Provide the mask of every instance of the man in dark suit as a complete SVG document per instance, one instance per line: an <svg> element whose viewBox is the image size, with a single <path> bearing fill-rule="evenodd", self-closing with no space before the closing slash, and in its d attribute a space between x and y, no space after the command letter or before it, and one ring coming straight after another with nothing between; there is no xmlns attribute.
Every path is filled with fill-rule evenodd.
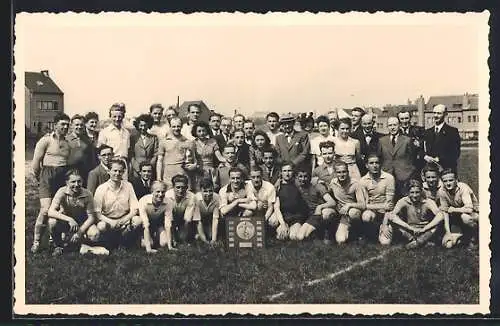
<svg viewBox="0 0 500 326"><path fill-rule="evenodd" d="M149 161L144 161L139 164L139 171L140 177L135 177L132 181L132 185L137 198L138 199L142 198L145 195L151 193L151 187L153 170L153 166Z"/></svg>
<svg viewBox="0 0 500 326"><path fill-rule="evenodd" d="M362 108L358 107L354 107L351 111L351 119L352 123L350 135L351 137L357 132L361 131L362 127L361 122L362 117L365 115L365 111Z"/></svg>
<svg viewBox="0 0 500 326"><path fill-rule="evenodd" d="M416 156L414 164L416 168L416 174L419 174L425 164L424 158L424 149L423 145L424 143L423 138L425 130L424 127L418 126L413 126L410 124L411 118L411 110L404 109L399 112L397 116L399 120L400 124L400 133L407 136L411 138L412 142L415 149Z"/></svg>
<svg viewBox="0 0 500 326"><path fill-rule="evenodd" d="M241 130L236 130L234 133L233 139L232 141L236 147L236 157L237 163L239 163L246 167L247 170L250 170L250 147L245 141L245 134L242 128Z"/></svg>
<svg viewBox="0 0 500 326"><path fill-rule="evenodd" d="M439 164L443 169L450 168L456 171L457 169L457 162L460 155L460 137L457 128L451 126L445 123L444 120L447 114L447 110L446 106L442 104L437 104L433 109L434 119L435 125L432 127L425 130L424 137L424 160L429 163L433 162Z"/></svg>
<svg viewBox="0 0 500 326"><path fill-rule="evenodd" d="M380 138L378 146L378 151L381 157L382 162L382 170L394 176L395 180L395 193L397 198L402 197L407 181L414 176L415 168L414 164L415 154L415 150L410 137L400 134L400 127L398 117L389 117L387 123L389 134Z"/></svg>
<svg viewBox="0 0 500 326"><path fill-rule="evenodd" d="M303 167L312 169L310 157L310 146L309 135L304 132L297 132L294 130L295 118L292 114L286 114L281 119L280 123L283 127L283 134L278 135L276 139L276 148L281 162L289 161L293 163L296 168Z"/></svg>
<svg viewBox="0 0 500 326"><path fill-rule="evenodd" d="M111 161L114 155L112 147L104 144L102 144L97 148L98 156L100 164L92 170L89 173L87 184L87 188L93 195L98 186L109 180L109 170L111 167Z"/></svg>
<svg viewBox="0 0 500 326"><path fill-rule="evenodd" d="M231 138L232 120L232 119L227 117L223 117L221 120L220 131L214 138L217 142L220 150L222 152L224 147Z"/></svg>
<svg viewBox="0 0 500 326"><path fill-rule="evenodd" d="M371 152L377 152L378 150L379 139L384 135L374 130L374 119L372 114L368 113L361 118L361 127L356 130L351 137L359 140L360 144L361 161L357 163L361 173L361 175L365 175L368 172L366 168L365 161L367 155Z"/></svg>

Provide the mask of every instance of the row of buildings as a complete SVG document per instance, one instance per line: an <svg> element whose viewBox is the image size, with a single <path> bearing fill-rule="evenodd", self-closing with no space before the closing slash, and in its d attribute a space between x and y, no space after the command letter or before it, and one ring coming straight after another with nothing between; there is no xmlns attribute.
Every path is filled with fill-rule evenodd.
<svg viewBox="0 0 500 326"><path fill-rule="evenodd" d="M467 94L459 95L431 96L426 103L422 95L414 101L409 101L402 105L387 105L381 108L371 107L364 108L375 116L378 130L382 132L387 132L386 126L388 117L395 115L402 109L406 109L412 112L412 123L425 126L427 128L433 125L432 107L437 104L445 104L448 109L447 123L458 128L462 139L477 139L479 118L478 109L478 94ZM47 69L40 72L25 72L25 125L27 133L40 134L52 128L52 120L57 112L64 112L64 93L51 78ZM201 107L201 119L207 121L211 111L203 101L185 101L181 105L177 104L180 116L185 118L189 105L196 104ZM343 115L350 115L350 109L338 109Z"/></svg>

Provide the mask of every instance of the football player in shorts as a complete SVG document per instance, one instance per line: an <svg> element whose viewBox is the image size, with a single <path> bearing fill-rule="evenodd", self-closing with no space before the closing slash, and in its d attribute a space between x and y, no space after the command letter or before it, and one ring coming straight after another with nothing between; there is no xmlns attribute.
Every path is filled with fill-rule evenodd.
<svg viewBox="0 0 500 326"><path fill-rule="evenodd" d="M290 162L284 162L281 167L281 178L278 183L276 188L277 196L275 204L274 213L269 219L268 222L269 226L276 229L276 238L279 240L284 240L289 239L294 240L298 240L299 232L308 215L308 211L307 204L304 200L295 182L294 173L294 165Z"/></svg>
<svg viewBox="0 0 500 326"><path fill-rule="evenodd" d="M348 167L346 163L342 161L337 161L334 165L336 178L335 176L330 183L329 188L336 203L335 211L339 219L339 224L335 236L336 241L339 245L345 243L348 239L351 226L356 223L359 225L361 221L361 214L366 208L366 199L368 196L365 189L359 185L359 180L357 180L350 178Z"/></svg>
<svg viewBox="0 0 500 326"><path fill-rule="evenodd" d="M375 153L371 153L366 156L366 167L369 172L359 180L359 184L367 194L366 208L362 214L362 226L366 235L370 238L374 238L378 237L381 222L384 220L386 214L391 212L394 207L395 183L394 177L390 174L381 170L380 157Z"/></svg>
<svg viewBox="0 0 500 326"><path fill-rule="evenodd" d="M190 243L194 238L194 223L200 220L199 214L196 214L195 207L195 194L188 190L189 186L189 180L187 176L182 174L174 175L171 181L173 188L168 190L165 195L169 205L166 214L166 220L171 220L171 226L167 231L172 233L172 246L176 246L177 243Z"/></svg>
<svg viewBox="0 0 500 326"><path fill-rule="evenodd" d="M131 183L122 179L126 168L125 163L121 158L114 158L111 163L110 173L110 179L97 187L94 197L95 208L99 221L96 226L107 242L112 245L119 244L125 244L125 241L132 240L133 232L138 229L141 224L141 219L138 213L138 201Z"/></svg>
<svg viewBox="0 0 500 326"><path fill-rule="evenodd" d="M426 197L426 198L434 200L439 206L439 202L437 196L438 191L443 185L439 175L439 167L436 165L431 163L427 163L424 167L422 171L422 175L424 180L423 187L423 191Z"/></svg>
<svg viewBox="0 0 500 326"><path fill-rule="evenodd" d="M167 246L169 250L175 250L172 245L171 236L171 232L167 231L171 228L172 221L167 218L168 203L165 198L165 194L167 190L167 185L160 181L154 181L151 186L151 193L143 196L139 201L138 205L139 215L141 219L144 230L143 238L141 240L141 246L145 248L147 253L154 253L158 251L154 247L163 247Z"/></svg>
<svg viewBox="0 0 500 326"><path fill-rule="evenodd" d="M256 199L253 193L249 189L245 187L244 173L239 167L234 167L229 170L229 176L230 180L229 184L221 188L219 193L220 201L220 213L225 219L238 216L252 216L257 207Z"/></svg>
<svg viewBox="0 0 500 326"><path fill-rule="evenodd" d="M336 204L334 200L329 193L327 187L321 183L314 185L311 184L311 174L309 169L300 169L297 173L297 181L299 190L307 206L307 219L303 224L297 235L297 240L302 240L309 237L313 231L318 230L316 233L318 237L322 237L321 231L323 231L325 244L330 244L330 239L329 238L332 221L335 214L334 208Z"/></svg>
<svg viewBox="0 0 500 326"><path fill-rule="evenodd" d="M31 174L33 178L39 182L39 192L40 210L35 223L33 243L31 249L32 253L37 253L40 248L40 242L48 221L48 211L53 197L58 190L65 185L65 174L67 170L68 159L71 151L70 146L65 137L68 133L70 118L66 114L58 113L53 120L54 124L54 131L43 136L36 144L33 158L31 166Z"/></svg>
<svg viewBox="0 0 500 326"><path fill-rule="evenodd" d="M82 254L90 252L97 254L109 254L105 248L101 247L90 247L88 243L95 243L99 241L100 233L95 224L97 220L94 208L93 196L88 190L82 187L83 179L78 170L74 169L66 172L66 186L60 188L54 196L48 212L49 220L48 219L49 228L55 247L53 253L54 256L61 255L64 250L75 250L79 249ZM63 233L65 236L63 240Z"/></svg>
<svg viewBox="0 0 500 326"><path fill-rule="evenodd" d="M410 180L408 187L408 195L400 199L396 204L393 211L389 214L387 214L380 228L379 238L379 242L384 245L388 245L392 243L394 231L396 231L402 240L406 241L406 248L413 249L421 246L432 240L437 240L441 241L443 237L443 225L448 235L450 233L448 225L444 225L444 215L433 200L425 197L421 182L417 180Z"/></svg>
<svg viewBox="0 0 500 326"><path fill-rule="evenodd" d="M220 213L219 208L220 204L219 195L214 192L214 185L211 178L203 178L200 182L200 191L196 195L196 211L200 218L197 227L197 234L196 238L199 239L205 243L215 244L219 233L219 230L223 224L219 223L220 219Z"/></svg>
<svg viewBox="0 0 500 326"><path fill-rule="evenodd" d="M443 187L439 189L437 194L440 204L440 209L449 217L450 227L457 225L463 230L463 242L469 242L469 247L474 247L477 243L477 238L479 215L479 205L477 197L469 186L465 183L459 182L455 171L451 169L445 169L441 174L441 179L443 183Z"/></svg>

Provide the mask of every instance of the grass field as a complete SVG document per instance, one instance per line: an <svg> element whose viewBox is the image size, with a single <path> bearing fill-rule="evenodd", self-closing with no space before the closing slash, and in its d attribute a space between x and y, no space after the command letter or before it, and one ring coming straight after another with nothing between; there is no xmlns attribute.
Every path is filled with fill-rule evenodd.
<svg viewBox="0 0 500 326"><path fill-rule="evenodd" d="M116 250L106 257L81 256L76 253L69 253L53 258L47 250L33 256L29 251L32 241L33 227L38 208L37 193L33 180L26 179L26 304L145 304L244 303L302 303L375 303L430 304L477 304L479 300L479 272L478 251L461 248L446 250L439 247L426 247L414 252L399 248L393 249L374 244L362 244L354 242L342 247L335 245L328 246L312 241L300 243L270 241L268 248L258 251L248 251L238 254L226 252L223 248L209 248L200 244L182 247L176 252L160 251L154 255L147 255L142 249ZM477 171L478 161L477 148L462 151L460 166L461 179L470 184L476 193L478 188ZM328 280L323 278L338 272Z"/></svg>

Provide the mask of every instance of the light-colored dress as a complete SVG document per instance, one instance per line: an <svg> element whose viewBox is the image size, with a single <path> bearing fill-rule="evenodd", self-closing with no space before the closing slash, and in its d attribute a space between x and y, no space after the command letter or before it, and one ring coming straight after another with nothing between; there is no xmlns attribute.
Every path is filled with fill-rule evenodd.
<svg viewBox="0 0 500 326"><path fill-rule="evenodd" d="M349 174L351 178L358 181L361 177L359 169L356 163L356 147L359 147L359 141L350 137L348 137L346 141L339 137L334 137L333 141L335 145L335 159L345 162L348 166Z"/></svg>
<svg viewBox="0 0 500 326"><path fill-rule="evenodd" d="M193 147L192 142L188 140L183 136L177 138L172 135L168 135L165 139L161 140L160 143L158 154L163 156L163 181L167 184L168 188L172 187L171 179L174 175L178 174L187 175L186 171L182 168L186 158L186 154L187 150L194 150Z"/></svg>
<svg viewBox="0 0 500 326"><path fill-rule="evenodd" d="M219 147L217 142L214 138L210 138L203 141L196 139L194 142L195 151L197 158L198 163L200 166L200 172L196 184L200 184L199 183L203 177L211 178L213 182L215 181L214 164L216 157L215 152L219 150Z"/></svg>

